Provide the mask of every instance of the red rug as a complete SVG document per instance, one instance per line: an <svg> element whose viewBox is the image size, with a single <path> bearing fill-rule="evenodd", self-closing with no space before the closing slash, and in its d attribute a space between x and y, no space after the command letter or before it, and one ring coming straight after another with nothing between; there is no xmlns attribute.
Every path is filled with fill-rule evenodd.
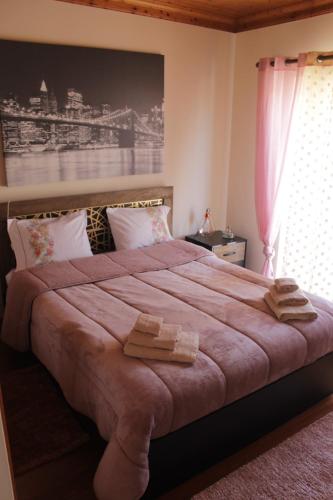
<svg viewBox="0 0 333 500"><path fill-rule="evenodd" d="M15 475L21 475L29 470L58 458L75 449L89 440L89 436L82 428L75 414L64 399L58 386L44 368L40 365L34 365L30 367L13 371L1 376L1 386L2 390L12 458Z"/></svg>
<svg viewBox="0 0 333 500"><path fill-rule="evenodd" d="M333 411L249 463L241 467L193 497L193 500L312 500L333 500Z"/></svg>

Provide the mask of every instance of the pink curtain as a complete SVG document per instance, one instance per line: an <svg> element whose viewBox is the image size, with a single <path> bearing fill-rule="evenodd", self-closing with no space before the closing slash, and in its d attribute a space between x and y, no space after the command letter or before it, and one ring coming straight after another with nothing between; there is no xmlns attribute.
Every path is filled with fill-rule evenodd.
<svg viewBox="0 0 333 500"><path fill-rule="evenodd" d="M298 63L286 64L284 57L278 57L274 59L274 65L271 64L272 58L261 59L259 63L259 73L257 103L257 129L256 152L255 196L257 219L260 238L264 245L263 250L265 258L262 274L268 277L273 277L273 271L272 260L275 254L274 247L280 224L280 212L281 188L291 121L296 99L299 92L301 82L306 59L306 54L301 54L298 59Z"/></svg>

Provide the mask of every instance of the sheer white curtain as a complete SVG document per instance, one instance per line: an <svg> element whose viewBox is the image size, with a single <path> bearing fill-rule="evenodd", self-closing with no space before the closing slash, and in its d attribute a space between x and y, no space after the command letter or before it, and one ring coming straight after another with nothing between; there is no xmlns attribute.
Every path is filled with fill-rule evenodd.
<svg viewBox="0 0 333 500"><path fill-rule="evenodd" d="M288 177L279 241L277 269L277 276L294 276L303 289L333 300L333 66L328 62L305 67L300 94L294 114L287 157L286 169Z"/></svg>
<svg viewBox="0 0 333 500"><path fill-rule="evenodd" d="M272 262L275 252L274 246L278 233L281 220L281 199L283 195L283 187L286 151L289 141L290 127L306 61L306 54L300 54L297 64L288 64L285 57L267 58L261 59L259 63L258 82L257 111L256 167L255 184L255 195L257 219L260 238L263 243L263 252L265 256L265 260L262 272L266 277L273 277L273 267Z"/></svg>

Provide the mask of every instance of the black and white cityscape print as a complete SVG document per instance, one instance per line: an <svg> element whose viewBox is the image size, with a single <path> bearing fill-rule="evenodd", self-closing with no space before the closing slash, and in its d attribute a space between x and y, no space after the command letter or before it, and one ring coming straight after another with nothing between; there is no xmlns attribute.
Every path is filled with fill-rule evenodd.
<svg viewBox="0 0 333 500"><path fill-rule="evenodd" d="M160 173L163 167L164 131L164 57L160 55L125 51L43 44L0 40L0 113L4 160L8 187L59 181L100 178L113 176Z"/></svg>

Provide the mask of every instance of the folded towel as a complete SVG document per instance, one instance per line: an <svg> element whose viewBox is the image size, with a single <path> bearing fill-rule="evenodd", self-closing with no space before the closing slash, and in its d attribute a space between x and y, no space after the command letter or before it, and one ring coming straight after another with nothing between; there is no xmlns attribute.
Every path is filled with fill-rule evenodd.
<svg viewBox="0 0 333 500"><path fill-rule="evenodd" d="M285 277L287 278L279 278L275 279L275 283L276 287L278 293L288 293L296 291L299 288L296 282L293 278L289 278Z"/></svg>
<svg viewBox="0 0 333 500"><path fill-rule="evenodd" d="M278 293L276 285L272 285L268 288L276 305L283 306L301 306L307 304L309 301L302 291L299 289L293 292L287 293Z"/></svg>
<svg viewBox="0 0 333 500"><path fill-rule="evenodd" d="M155 336L159 335L161 327L163 323L163 318L155 316L149 314L141 313L138 317L133 329L138 331L144 333L150 334Z"/></svg>
<svg viewBox="0 0 333 500"><path fill-rule="evenodd" d="M163 323L158 336L140 332L137 330L132 330L128 338L128 342L136 345L162 349L173 350L179 337L181 333L182 329L180 325Z"/></svg>
<svg viewBox="0 0 333 500"><path fill-rule="evenodd" d="M124 347L124 353L129 356L133 357L150 359L155 360L191 363L195 361L199 348L199 337L197 333L181 332L179 339L177 342L174 350L160 349L140 346L127 342Z"/></svg>
<svg viewBox="0 0 333 500"><path fill-rule="evenodd" d="M269 291L264 296L265 301L270 308L274 313L280 321L297 320L312 320L317 318L318 315L309 301L306 305L300 306L280 306L276 305Z"/></svg>

